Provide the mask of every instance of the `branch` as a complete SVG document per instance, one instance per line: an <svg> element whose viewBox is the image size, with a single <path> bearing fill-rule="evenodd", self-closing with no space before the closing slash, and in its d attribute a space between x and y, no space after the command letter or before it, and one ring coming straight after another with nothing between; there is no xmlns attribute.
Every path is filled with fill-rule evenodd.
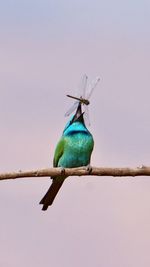
<svg viewBox="0 0 150 267"><path fill-rule="evenodd" d="M133 168L123 167L125 168L114 168L104 167L96 168L98 167L93 167L89 171L86 167L74 168L68 168L64 169L60 168L50 168L37 170L27 171L23 172L23 171L14 172L6 173L1 173L0 176L0 180L14 179L19 178L25 178L36 177L34 178L41 177L48 177L53 176L51 177L60 176L84 176L88 175L99 176L105 176L122 177L133 176L131 177L138 176L150 176L150 167L147 167L142 165L141 167Z"/></svg>

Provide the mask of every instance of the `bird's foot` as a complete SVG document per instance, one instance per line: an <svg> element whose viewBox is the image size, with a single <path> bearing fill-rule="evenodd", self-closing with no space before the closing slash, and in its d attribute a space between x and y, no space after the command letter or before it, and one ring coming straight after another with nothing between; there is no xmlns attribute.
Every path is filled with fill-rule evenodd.
<svg viewBox="0 0 150 267"><path fill-rule="evenodd" d="M64 176L65 176L65 168L61 167L60 166L61 175Z"/></svg>
<svg viewBox="0 0 150 267"><path fill-rule="evenodd" d="M86 167L86 171L87 170L90 175L92 171L92 167L89 163Z"/></svg>
<svg viewBox="0 0 150 267"><path fill-rule="evenodd" d="M147 168L146 167L146 166L142 164L143 165L141 165L136 168L141 169Z"/></svg>

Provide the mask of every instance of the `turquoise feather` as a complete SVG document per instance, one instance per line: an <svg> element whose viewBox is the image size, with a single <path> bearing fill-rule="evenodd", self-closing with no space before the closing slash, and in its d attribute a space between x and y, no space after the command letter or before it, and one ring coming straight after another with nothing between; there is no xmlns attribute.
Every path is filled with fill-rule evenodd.
<svg viewBox="0 0 150 267"><path fill-rule="evenodd" d="M81 122L75 122L65 130L62 137L64 144L63 153L58 162L58 167L71 168L75 167L86 166L90 163L90 159L93 148L94 143L93 142L93 138L89 131L87 129Z"/></svg>
<svg viewBox="0 0 150 267"><path fill-rule="evenodd" d="M81 108L81 104L79 104L76 113L73 117L67 124L64 130L61 138L56 147L55 153L54 155L53 166L55 167L72 168L77 167L86 166L90 164L91 155L94 145L94 141L92 136L88 129L86 127L84 122L83 115ZM55 197L63 183L66 177L62 178L63 177L52 177L53 181L51 186L46 194L40 202L43 206L42 210L46 210L53 202Z"/></svg>

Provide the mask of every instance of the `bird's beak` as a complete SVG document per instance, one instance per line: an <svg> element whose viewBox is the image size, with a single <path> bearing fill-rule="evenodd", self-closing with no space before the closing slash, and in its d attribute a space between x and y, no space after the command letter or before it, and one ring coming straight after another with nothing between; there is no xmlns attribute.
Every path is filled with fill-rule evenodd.
<svg viewBox="0 0 150 267"><path fill-rule="evenodd" d="M79 101L79 104L75 114L72 120L72 123L76 121L80 121L84 123L84 119L83 116L84 112L82 112L81 104Z"/></svg>

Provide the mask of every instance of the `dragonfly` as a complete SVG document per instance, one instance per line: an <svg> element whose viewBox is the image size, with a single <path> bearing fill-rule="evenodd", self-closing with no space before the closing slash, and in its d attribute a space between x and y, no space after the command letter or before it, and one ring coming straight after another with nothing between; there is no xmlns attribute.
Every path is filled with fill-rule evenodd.
<svg viewBox="0 0 150 267"><path fill-rule="evenodd" d="M77 96L74 96L67 94L67 97L74 99L75 101L74 103L65 114L65 116L68 116L76 110L78 106L79 102L81 103L84 108L84 117L86 125L90 125L89 113L88 106L90 103L90 101L89 100L95 88L100 80L100 79L101 78L97 77L90 83L88 83L88 77L85 73L82 78L78 89L78 93Z"/></svg>

